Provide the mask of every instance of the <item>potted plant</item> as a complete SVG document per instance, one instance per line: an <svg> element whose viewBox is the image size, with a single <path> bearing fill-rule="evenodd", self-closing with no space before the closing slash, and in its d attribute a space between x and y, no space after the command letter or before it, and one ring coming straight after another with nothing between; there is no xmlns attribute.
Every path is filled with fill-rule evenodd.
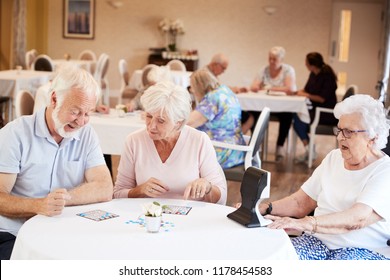
<svg viewBox="0 0 390 280"><path fill-rule="evenodd" d="M166 206L161 206L158 202L154 201L155 202L144 204L142 205L144 216L145 214L145 226L148 232L155 233L159 232L159 231L161 224L163 208Z"/></svg>

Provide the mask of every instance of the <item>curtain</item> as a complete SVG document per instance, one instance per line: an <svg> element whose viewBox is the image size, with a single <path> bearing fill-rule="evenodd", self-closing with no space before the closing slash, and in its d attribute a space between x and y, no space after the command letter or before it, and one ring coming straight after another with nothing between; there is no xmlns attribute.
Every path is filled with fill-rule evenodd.
<svg viewBox="0 0 390 280"><path fill-rule="evenodd" d="M11 57L11 63L10 68L13 69L18 65L25 65L26 40L26 0L14 0L13 13L13 20L12 25L13 27L11 47L12 52Z"/></svg>

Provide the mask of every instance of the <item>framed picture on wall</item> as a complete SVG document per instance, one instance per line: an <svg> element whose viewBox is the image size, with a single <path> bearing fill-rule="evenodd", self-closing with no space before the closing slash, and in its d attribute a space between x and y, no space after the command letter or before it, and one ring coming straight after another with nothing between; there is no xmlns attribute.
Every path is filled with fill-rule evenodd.
<svg viewBox="0 0 390 280"><path fill-rule="evenodd" d="M94 39L94 34L95 0L63 0L64 2L63 34L64 38Z"/></svg>

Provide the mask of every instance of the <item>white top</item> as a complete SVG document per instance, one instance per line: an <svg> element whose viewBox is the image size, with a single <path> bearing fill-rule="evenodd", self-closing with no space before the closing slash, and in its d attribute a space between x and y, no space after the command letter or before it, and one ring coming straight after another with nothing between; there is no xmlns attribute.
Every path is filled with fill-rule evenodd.
<svg viewBox="0 0 390 280"><path fill-rule="evenodd" d="M110 202L78 206L66 207L61 215L53 217L38 215L27 221L18 234L12 254L11 259L28 259L97 260L245 260L297 260L297 256L287 234L282 230L269 229L265 227L247 228L225 216L237 209L217 204L187 200L149 199L136 199L115 199ZM142 204L158 201L161 205L175 205L193 207L187 215L163 214L162 218L164 223L159 233L147 233L145 227L138 224L143 220L142 209ZM119 217L101 221L91 220L75 215L79 213L99 209L119 215Z"/></svg>
<svg viewBox="0 0 390 280"><path fill-rule="evenodd" d="M318 168L314 172L312 176L303 184L302 189L313 199L317 202L318 206L315 211L315 216L319 216L346 210L356 203L362 203L369 206L383 218L384 220L358 230L354 230L344 234L314 234L320 239L331 249L346 247L355 247L366 248L383 254L390 258L390 247L386 245L387 240L390 239L390 190L389 186L390 178L390 158L386 155L363 169L359 170L348 170L344 168L344 160L339 149L336 149L329 153Z"/></svg>
<svg viewBox="0 0 390 280"><path fill-rule="evenodd" d="M162 181L169 187L170 191L166 193L163 197L168 198L183 198L185 188L191 182L199 178L204 178L220 189L221 195L218 204L225 204L227 196L227 186L225 177L222 169L217 160L215 151L209 137L205 133L188 126L184 126L181 132L178 140L168 159L163 163L159 156L153 141L149 136L146 130L137 131L129 135L126 140L125 148L120 160L117 178L114 189L114 197L119 198L128 197L128 193L129 189L141 184L153 177Z"/></svg>
<svg viewBox="0 0 390 280"><path fill-rule="evenodd" d="M263 67L257 77L264 85L269 85L273 87L278 87L285 86L285 81L286 77L290 76L294 84L292 90L296 90L297 89L295 81L296 80L295 76L295 71L293 67L287 64L282 63L284 64L281 65L282 69L276 77L271 77L269 65Z"/></svg>

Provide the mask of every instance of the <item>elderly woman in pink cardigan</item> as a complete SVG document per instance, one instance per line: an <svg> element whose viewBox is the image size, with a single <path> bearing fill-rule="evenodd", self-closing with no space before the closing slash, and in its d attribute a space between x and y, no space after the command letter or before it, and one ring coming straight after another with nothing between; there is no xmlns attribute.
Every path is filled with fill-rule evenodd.
<svg viewBox="0 0 390 280"><path fill-rule="evenodd" d="M167 81L163 81L156 84L147 89L141 98L141 102L145 110L146 129L132 133L128 135L118 168L118 173L114 189L114 198L122 198L127 197L132 198L153 197L200 200L205 202L226 204L227 191L226 180L222 169L217 161L216 154L209 137L204 133L186 125L191 109L191 99L189 93L183 88Z"/></svg>

